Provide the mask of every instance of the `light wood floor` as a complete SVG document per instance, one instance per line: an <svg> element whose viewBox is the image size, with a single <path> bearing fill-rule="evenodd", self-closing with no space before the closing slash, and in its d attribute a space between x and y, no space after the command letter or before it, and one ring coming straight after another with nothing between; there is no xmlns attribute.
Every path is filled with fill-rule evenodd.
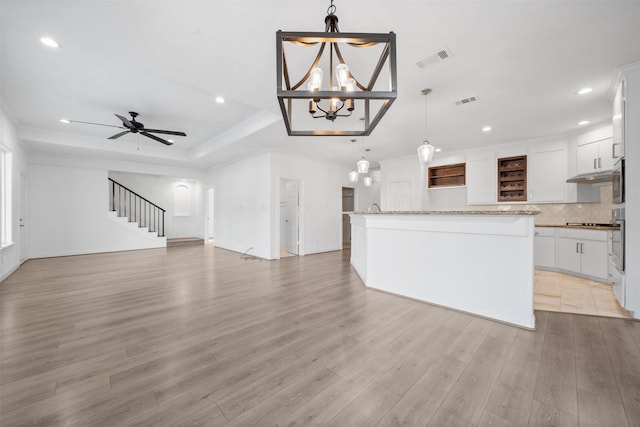
<svg viewBox="0 0 640 427"><path fill-rule="evenodd" d="M361 425L485 425L490 426L559 425L640 426L640 323L628 320L538 311L535 333L484 319L365 289L349 264L349 251L290 258L272 262L242 260L239 254L205 246L30 260L0 286L1 306L0 425L155 426L199 425L217 426L322 425L348 426Z"/></svg>
<svg viewBox="0 0 640 427"><path fill-rule="evenodd" d="M535 271L535 309L571 313L624 318L632 318L627 311L618 302L610 285L566 274L540 270Z"/></svg>

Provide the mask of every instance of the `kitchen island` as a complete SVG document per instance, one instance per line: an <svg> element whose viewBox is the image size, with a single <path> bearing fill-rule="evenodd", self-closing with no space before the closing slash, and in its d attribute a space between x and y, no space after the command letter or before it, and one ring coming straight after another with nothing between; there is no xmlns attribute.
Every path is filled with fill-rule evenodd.
<svg viewBox="0 0 640 427"><path fill-rule="evenodd" d="M462 211L375 212L355 212L351 214L351 263L367 287L486 317L530 329L535 328L534 301L534 215L540 212L534 210Z"/></svg>

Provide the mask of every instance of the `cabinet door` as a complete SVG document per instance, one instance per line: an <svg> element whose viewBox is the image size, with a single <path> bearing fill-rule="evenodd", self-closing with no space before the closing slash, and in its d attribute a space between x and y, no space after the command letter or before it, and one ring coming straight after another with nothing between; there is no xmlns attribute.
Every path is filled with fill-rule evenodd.
<svg viewBox="0 0 640 427"><path fill-rule="evenodd" d="M556 268L555 257L555 236L548 236L536 235L534 241L534 263L536 267Z"/></svg>
<svg viewBox="0 0 640 427"><path fill-rule="evenodd" d="M476 160L467 162L466 167L467 205L480 204L487 204L496 203L497 178L496 163L496 158L486 158L488 159Z"/></svg>
<svg viewBox="0 0 640 427"><path fill-rule="evenodd" d="M566 176L566 159L564 150L552 151L528 154L527 162L528 162L527 172L528 176L528 201L535 202L562 202L565 200Z"/></svg>
<svg viewBox="0 0 640 427"><path fill-rule="evenodd" d="M576 166L577 174L589 173L597 170L598 146L598 142L594 142L577 146L577 164Z"/></svg>
<svg viewBox="0 0 640 427"><path fill-rule="evenodd" d="M608 279L608 268L607 264L608 260L607 247L607 241L595 241L585 240L581 241L582 257L582 273L587 275L592 276L606 280Z"/></svg>
<svg viewBox="0 0 640 427"><path fill-rule="evenodd" d="M604 171L605 170L612 170L614 161L612 151L613 143L613 139L611 138L599 141L599 148L598 146L599 153L598 157L599 161L599 169Z"/></svg>
<svg viewBox="0 0 640 427"><path fill-rule="evenodd" d="M581 273L581 255L579 252L580 245L580 240L571 238L559 237L558 240L558 268L572 272Z"/></svg>

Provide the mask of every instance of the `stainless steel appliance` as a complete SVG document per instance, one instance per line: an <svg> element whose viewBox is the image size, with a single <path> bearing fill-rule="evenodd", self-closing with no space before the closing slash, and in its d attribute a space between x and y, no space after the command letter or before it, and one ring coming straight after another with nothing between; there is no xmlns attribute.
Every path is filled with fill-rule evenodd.
<svg viewBox="0 0 640 427"><path fill-rule="evenodd" d="M613 169L612 184L612 200L614 204L620 204L624 203L625 199L625 185L624 181L625 167L625 159L623 158L616 162Z"/></svg>
<svg viewBox="0 0 640 427"><path fill-rule="evenodd" d="M612 229L612 260L613 264L620 273L623 273L625 268L625 258L624 254L625 244L625 208L616 208L612 210L612 223L614 226Z"/></svg>

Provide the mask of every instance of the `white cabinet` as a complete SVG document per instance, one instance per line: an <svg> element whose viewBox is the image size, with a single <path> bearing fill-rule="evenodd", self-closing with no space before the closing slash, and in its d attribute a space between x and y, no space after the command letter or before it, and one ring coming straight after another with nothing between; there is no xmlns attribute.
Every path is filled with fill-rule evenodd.
<svg viewBox="0 0 640 427"><path fill-rule="evenodd" d="M579 274L606 281L609 281L608 271L607 232L599 230L563 229L558 229L558 268L565 271Z"/></svg>
<svg viewBox="0 0 640 427"><path fill-rule="evenodd" d="M576 166L578 175L580 174L610 170L613 168L613 158L612 156L613 138L607 138L602 140L585 143L577 146L577 162Z"/></svg>
<svg viewBox="0 0 640 427"><path fill-rule="evenodd" d="M547 269L556 269L556 229L547 227L535 227L534 248L534 264L536 268Z"/></svg>
<svg viewBox="0 0 640 427"><path fill-rule="evenodd" d="M469 155L467 159L466 168L467 202L468 205L481 204L491 204L496 203L497 179L497 167L495 153L490 152L479 155Z"/></svg>
<svg viewBox="0 0 640 427"><path fill-rule="evenodd" d="M557 150L533 153L529 153L527 157L528 191L527 202L565 202L566 176L566 149Z"/></svg>

